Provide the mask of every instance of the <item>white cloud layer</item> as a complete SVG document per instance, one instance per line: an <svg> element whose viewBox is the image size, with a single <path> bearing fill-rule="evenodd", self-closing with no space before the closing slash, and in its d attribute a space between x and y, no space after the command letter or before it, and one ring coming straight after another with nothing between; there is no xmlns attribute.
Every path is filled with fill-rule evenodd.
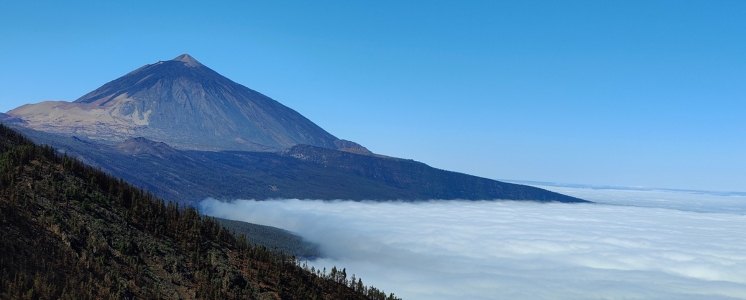
<svg viewBox="0 0 746 300"><path fill-rule="evenodd" d="M666 194L677 203L675 209L645 206L661 196L654 191L629 197L620 190L593 191L608 203L625 205L537 203L502 201L430 201L425 203L328 201L296 200L222 202L208 198L200 204L202 212L211 215L278 227L293 231L320 245L329 257L310 263L317 267L342 266L365 282L409 300L426 299L746 299L746 216L729 208L722 212L696 212L700 204L693 205L695 211L684 211L687 196ZM719 199L730 204L739 200Z"/></svg>

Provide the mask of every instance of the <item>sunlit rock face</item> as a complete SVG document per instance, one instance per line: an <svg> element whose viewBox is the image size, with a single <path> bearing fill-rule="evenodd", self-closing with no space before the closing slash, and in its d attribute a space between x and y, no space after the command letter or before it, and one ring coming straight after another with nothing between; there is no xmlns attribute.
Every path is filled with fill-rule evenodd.
<svg viewBox="0 0 746 300"><path fill-rule="evenodd" d="M28 127L43 131L71 135L103 142L120 143L132 137L145 137L151 140L165 143L178 149L203 150L227 150L272 151L286 148L299 143L334 149L337 138L327 132L295 111L264 95L232 81L203 65L186 53L171 60L146 65L110 82L72 102L50 101L25 105L8 112L9 117L23 120Z"/></svg>

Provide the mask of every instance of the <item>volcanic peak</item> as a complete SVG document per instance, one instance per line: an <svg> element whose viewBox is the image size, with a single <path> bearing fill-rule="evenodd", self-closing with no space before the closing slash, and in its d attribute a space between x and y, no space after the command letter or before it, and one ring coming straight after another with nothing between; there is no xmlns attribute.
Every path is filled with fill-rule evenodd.
<svg viewBox="0 0 746 300"><path fill-rule="evenodd" d="M173 61L177 61L185 63L187 66L191 67L195 67L204 66L187 53L185 53L180 55L173 59L171 60Z"/></svg>
<svg viewBox="0 0 746 300"><path fill-rule="evenodd" d="M88 139L117 144L133 137L142 137L184 150L221 151L225 150L248 151L277 151L298 144L305 144L337 150L336 138L297 112L262 94L230 80L200 63L189 54L183 54L171 60L146 65L107 83L72 102L46 102L22 106L11 111L2 119L15 118L26 122L25 127L66 135L84 136Z"/></svg>

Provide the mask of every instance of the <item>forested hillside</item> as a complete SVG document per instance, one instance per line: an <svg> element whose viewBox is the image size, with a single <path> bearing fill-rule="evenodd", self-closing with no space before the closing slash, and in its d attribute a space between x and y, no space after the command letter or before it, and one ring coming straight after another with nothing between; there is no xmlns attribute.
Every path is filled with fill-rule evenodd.
<svg viewBox="0 0 746 300"><path fill-rule="evenodd" d="M329 273L306 269L292 256L248 243L245 237L236 237L214 219L201 216L195 209L165 201L71 158L57 155L51 147L36 145L0 123L0 299L398 299L392 294L387 295L376 288L365 286L360 279L348 279L345 270Z"/></svg>

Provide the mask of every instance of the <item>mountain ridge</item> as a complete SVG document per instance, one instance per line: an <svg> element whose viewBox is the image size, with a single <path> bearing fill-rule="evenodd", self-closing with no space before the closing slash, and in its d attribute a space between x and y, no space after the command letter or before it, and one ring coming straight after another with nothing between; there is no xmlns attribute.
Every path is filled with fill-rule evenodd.
<svg viewBox="0 0 746 300"><path fill-rule="evenodd" d="M128 154L119 149L122 145L102 145L75 138L18 127L14 127L36 142L53 146L60 151L149 190L162 197L186 203L193 203L209 197L223 200L244 199L262 200L284 198L334 200L419 201L434 199L492 200L497 199L548 202L589 202L584 200L529 186L507 183L454 172L437 169L413 160L366 154L360 154L305 145L297 145L280 152L210 151L178 150L141 138L130 141L134 145L124 147L145 148Z"/></svg>

